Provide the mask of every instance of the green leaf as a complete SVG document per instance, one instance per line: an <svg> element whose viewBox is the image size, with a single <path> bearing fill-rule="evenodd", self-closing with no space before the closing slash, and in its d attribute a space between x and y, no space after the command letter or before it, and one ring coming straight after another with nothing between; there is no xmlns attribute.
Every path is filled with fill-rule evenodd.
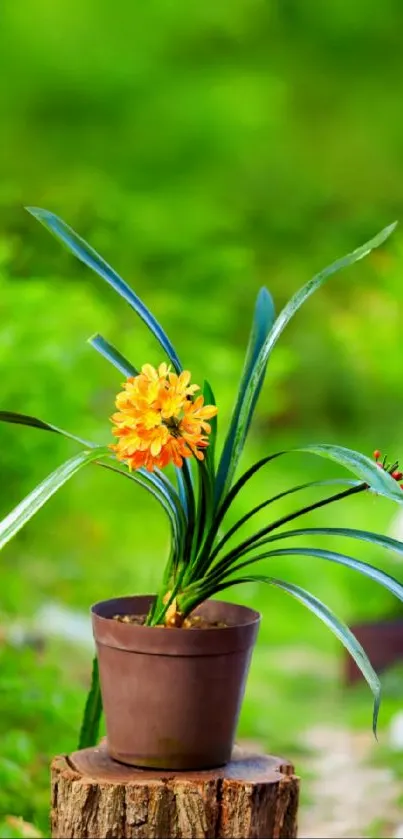
<svg viewBox="0 0 403 839"><path fill-rule="evenodd" d="M113 455L109 452L110 462L96 461L96 465L106 468L131 480L144 488L156 498L162 506L169 517L177 543L180 544L185 528L185 513L178 496L173 486L163 473L157 470L152 474L142 469L138 470L134 473L130 473L127 468L117 463ZM56 426L34 417L13 412L5 411L0 411L0 421L32 427L50 432L57 433L89 448L96 448L97 444L82 439Z"/></svg>
<svg viewBox="0 0 403 839"><path fill-rule="evenodd" d="M95 464L97 465L106 468L134 481L140 485L148 489L148 485L152 485L155 489L164 490L164 495L168 494L175 507L180 506L180 501L174 487L164 473L157 469L150 473L144 469L139 469L134 473L129 472L127 468L117 462L114 456L109 452L111 463L100 462ZM0 421L32 427L42 430L53 432L79 443L89 448L96 448L98 444L83 439L63 429L45 421L31 416L9 411L0 411ZM183 508L180 514L184 514Z"/></svg>
<svg viewBox="0 0 403 839"><path fill-rule="evenodd" d="M391 477L389 473L382 469L372 460L363 454L340 446L324 444L311 444L294 450L297 451L311 453L324 458L328 458L336 462L355 474L370 486L374 490L378 493L398 502L403 504L403 492L400 488L399 484Z"/></svg>
<svg viewBox="0 0 403 839"><path fill-rule="evenodd" d="M191 556L192 546L194 538L196 525L196 504L193 477L190 464L187 459L183 459L183 464L181 468L183 480L183 489L185 494L186 504L186 529L183 555L188 562Z"/></svg>
<svg viewBox="0 0 403 839"><path fill-rule="evenodd" d="M304 447L299 447L274 453L261 459L251 466L238 480L233 486L219 508L216 519L220 523L233 501L243 487L260 469L273 460L283 456L295 453L306 453L333 460L341 465L358 477L373 490L399 503L403 503L403 492L393 478L385 471L379 468L375 462L361 453L343 447L326 444L311 444Z"/></svg>
<svg viewBox="0 0 403 839"><path fill-rule="evenodd" d="M194 534L191 551L191 555L187 571L185 575L184 582L188 579L192 579L197 572L196 570L199 564L197 558L200 546L203 542L205 530L210 526L213 510L213 504L214 502L212 477L208 469L205 461L198 462L198 491L197 510L195 520Z"/></svg>
<svg viewBox="0 0 403 839"><path fill-rule="evenodd" d="M20 424L26 426L32 427L50 432L56 433L88 447L94 447L97 445L87 441L77 436L54 425L31 416L9 411L0 411L0 421L12 424Z"/></svg>
<svg viewBox="0 0 403 839"><path fill-rule="evenodd" d="M215 472L215 458L217 437L218 425L218 420L217 415L210 419L209 421L211 428L211 432L209 436L209 446L204 450L205 460L209 473L214 476ZM216 400L211 386L208 381L204 381L203 386L204 405L212 405L216 406Z"/></svg>
<svg viewBox="0 0 403 839"><path fill-rule="evenodd" d="M211 588L206 596L210 597L231 586L252 582L263 582L276 587L291 595L303 604L325 624L342 643L354 660L367 682L374 696L373 723L373 732L376 737L378 715L381 698L381 687L380 682L363 648L346 624L336 617L332 611L315 596L298 586L275 578L257 574L238 578Z"/></svg>
<svg viewBox="0 0 403 839"><path fill-rule="evenodd" d="M182 368L181 364L174 348L163 329L145 305L124 280L104 261L102 257L71 228L62 220L54 214L44 209L33 207L26 207L27 211L39 221L82 262L89 267L105 280L136 312L157 339L169 358L177 372L181 372Z"/></svg>
<svg viewBox="0 0 403 839"><path fill-rule="evenodd" d="M265 287L261 288L257 297L252 325L236 402L234 407L231 421L220 460L216 482L215 496L217 504L231 484L238 462L241 450L235 448L240 423L242 420L246 435L263 382L266 370L265 364L256 383L254 394L247 414L241 417L243 402L248 384L261 350L266 340L275 319L275 312L273 300L268 290Z"/></svg>
<svg viewBox="0 0 403 839"><path fill-rule="evenodd" d="M344 499L367 489L367 485L362 483L356 485L345 491L316 502L285 515L261 529L238 545L225 557L220 561L230 561L235 557L239 557L258 547L281 538L286 538L288 534L305 533L310 530L289 531L268 538L269 533L314 510L335 502ZM379 543L386 547L388 542L388 546L391 547L394 541L397 547L400 543L387 537L383 537L376 534L371 534L367 532L351 529L347 530L345 529L343 534L364 539L364 534L367 533L367 542L371 535L373 543L377 538ZM331 533L331 529L324 529L321 531ZM215 555L216 551L210 556L210 561Z"/></svg>
<svg viewBox="0 0 403 839"><path fill-rule="evenodd" d="M59 467L40 484L8 515L0 522L0 549L5 546L39 510L69 479L84 466L99 458L109 454L108 449L104 447L97 447L89 451L84 451L79 453Z"/></svg>
<svg viewBox="0 0 403 839"><path fill-rule="evenodd" d="M351 486L358 486L358 482L347 479L331 479L327 480L321 480L311 481L284 491L273 496L256 506L237 521L222 538L215 548L211 556L211 560L221 551L223 547L236 531L252 517L265 508L275 502L290 495L306 489L324 486L332 486L336 485Z"/></svg>
<svg viewBox="0 0 403 839"><path fill-rule="evenodd" d="M215 516L211 527L206 536L203 547L204 561L204 566L209 565L211 560L211 553L220 525L232 503L240 491L251 478L264 466L273 460L290 453L304 451L306 449L293 449L291 450L285 450L271 454L253 464L238 480L233 486L224 499ZM240 550L251 543L257 540L266 533L302 514L337 500L355 492L363 491L367 486L366 483L354 486L345 493L339 494L323 500L302 509L296 512L283 517L270 525L269 527L262 530L240 545L237 550ZM213 558L217 552L217 548L212 554ZM372 464L375 470L377 464ZM376 473L374 478L378 479ZM316 450L314 454L319 454Z"/></svg>
<svg viewBox="0 0 403 839"><path fill-rule="evenodd" d="M182 551L181 547L186 530L186 517L178 496L169 481L165 483L154 473L149 473L145 470L138 470L134 472L130 472L125 468L111 462L98 463L102 466L133 481L148 491L160 504L166 513L170 521L176 557L180 555Z"/></svg>
<svg viewBox="0 0 403 839"><path fill-rule="evenodd" d="M187 517L188 512L187 497L186 492L186 488L183 475L181 468L176 466L175 469L175 473L178 492L181 504Z"/></svg>
<svg viewBox="0 0 403 839"><path fill-rule="evenodd" d="M229 575L235 574L249 566L263 560L289 556L304 556L323 559L349 568L356 571L380 584L403 602L403 585L396 580L395 578L372 565L347 555L325 549L305 547L294 547L296 548L278 549L270 550L246 560L241 563L233 564L232 567L224 572L220 571L218 564L217 571L213 569L211 576L206 582L220 581Z"/></svg>
<svg viewBox="0 0 403 839"><path fill-rule="evenodd" d="M98 660L94 656L93 663L91 685L87 698L79 738L78 749L82 749L94 746L98 743L100 722L102 713L102 701L99 678Z"/></svg>
<svg viewBox="0 0 403 839"><path fill-rule="evenodd" d="M279 537L271 537L267 535L281 526L314 510L346 498L361 491L366 488L365 484L356 484L348 489L324 499L321 499L271 522L270 524L259 530L232 549L229 553L220 558L217 562L214 568L223 570L231 567L237 559L249 553L259 547L266 545L277 538L281 538L281 533ZM216 549L211 553L207 567L212 564L221 545L218 545Z"/></svg>
<svg viewBox="0 0 403 839"><path fill-rule="evenodd" d="M210 420L211 430L209 437L209 444L204 451L204 461L197 461L197 467L198 487L196 511L193 526L193 536L186 570L185 579L191 579L197 566L196 558L207 528L209 528L212 520L214 507L215 454L217 434L217 415ZM203 382L204 405L216 405L213 391L208 381ZM191 505L191 509L194 509L195 500Z"/></svg>
<svg viewBox="0 0 403 839"><path fill-rule="evenodd" d="M105 358L112 364L127 378L134 377L138 375L137 369L111 344L99 334L97 334L88 339L88 343Z"/></svg>
<svg viewBox="0 0 403 839"><path fill-rule="evenodd" d="M375 248L380 246L391 234L395 228L397 223L393 223L382 230L379 234L362 246L327 267L316 275L294 295L279 315L262 346L250 372L246 387L236 409L237 416L233 426L233 435L230 445L228 444L232 464L236 466L240 457L246 437L257 394L261 386L269 358L279 337L293 316L307 299L331 276L338 271L353 264L367 255ZM225 494L228 490L231 483L227 480L220 479ZM235 473L231 465L231 475Z"/></svg>
<svg viewBox="0 0 403 839"><path fill-rule="evenodd" d="M314 536L318 535L343 536L367 542L389 550L403 556L403 542L390 537L368 531L351 528L333 527L316 527L314 528L304 528L292 530L270 536L262 542L255 544L253 548L258 548L263 544L289 538L293 538L297 536Z"/></svg>

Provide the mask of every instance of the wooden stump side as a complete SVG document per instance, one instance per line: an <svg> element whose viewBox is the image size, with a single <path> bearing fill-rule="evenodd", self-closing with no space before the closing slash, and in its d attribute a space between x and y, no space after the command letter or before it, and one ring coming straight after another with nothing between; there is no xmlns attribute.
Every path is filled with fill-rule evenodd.
<svg viewBox="0 0 403 839"><path fill-rule="evenodd" d="M105 744L94 748L55 758L52 763L52 802L51 823L53 839L68 837L72 839L249 839L294 839L297 835L297 818L299 783L291 764L276 757L252 754L239 749L234 750L233 758L227 766L217 770L179 773L136 769L118 764L108 757Z"/></svg>

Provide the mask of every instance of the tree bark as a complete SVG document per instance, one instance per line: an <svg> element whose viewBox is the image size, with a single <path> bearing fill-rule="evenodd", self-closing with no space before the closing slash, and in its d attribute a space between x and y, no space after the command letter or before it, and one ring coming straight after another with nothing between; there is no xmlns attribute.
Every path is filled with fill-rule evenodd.
<svg viewBox="0 0 403 839"><path fill-rule="evenodd" d="M179 773L137 769L120 764L107 757L106 744L76 752L69 756L56 757L52 763L52 805L51 822L53 839L163 839L277 839L292 839L297 836L297 817L299 782L290 763L279 758L251 753L236 747L231 762L225 767L215 770Z"/></svg>

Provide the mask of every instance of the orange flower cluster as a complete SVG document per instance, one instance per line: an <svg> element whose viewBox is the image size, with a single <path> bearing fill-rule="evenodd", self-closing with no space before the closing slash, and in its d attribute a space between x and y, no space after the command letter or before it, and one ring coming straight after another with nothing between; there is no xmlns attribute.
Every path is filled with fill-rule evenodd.
<svg viewBox="0 0 403 839"><path fill-rule="evenodd" d="M217 408L211 405L205 406L203 395L193 396L201 388L190 384L191 374L184 370L180 375L170 372L170 368L164 363L156 369L147 363L143 366L140 374L127 380L123 385L124 390L117 395L116 402L117 413L113 414L111 419L114 425L112 432L118 439L117 443L111 445L118 460L126 462L131 470L143 467L152 472L155 466L163 468L172 462L180 468L183 464L183 458L194 456L200 460L204 459L202 449L206 448L211 427L207 421L216 415Z"/></svg>

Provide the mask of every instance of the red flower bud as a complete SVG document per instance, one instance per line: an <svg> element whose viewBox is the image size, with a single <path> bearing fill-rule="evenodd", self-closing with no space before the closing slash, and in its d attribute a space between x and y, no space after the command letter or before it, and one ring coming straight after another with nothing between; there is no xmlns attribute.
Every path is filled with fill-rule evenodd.
<svg viewBox="0 0 403 839"><path fill-rule="evenodd" d="M377 460L381 457L381 452L379 450L375 450L373 453L373 457Z"/></svg>
<svg viewBox="0 0 403 839"><path fill-rule="evenodd" d="M396 481L400 481L403 477L403 473L400 471L396 470L392 472L392 476Z"/></svg>

